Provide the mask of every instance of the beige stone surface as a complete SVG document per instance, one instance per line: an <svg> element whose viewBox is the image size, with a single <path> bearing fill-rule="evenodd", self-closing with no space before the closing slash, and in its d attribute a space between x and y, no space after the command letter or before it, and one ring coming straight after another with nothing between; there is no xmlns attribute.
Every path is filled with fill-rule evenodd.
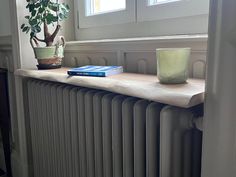
<svg viewBox="0 0 236 177"><path fill-rule="evenodd" d="M67 73L68 68L60 68L62 69L46 70L33 70L19 69L14 73L19 76L39 79L43 80L52 81L69 84L77 86L85 87L104 90L145 99L179 107L188 108L199 104L204 102L205 80L197 79L188 79L187 83L183 84L168 85L160 84L157 76L153 75L149 75L129 73L124 73L112 76L106 77L99 77L77 76L68 76Z"/></svg>

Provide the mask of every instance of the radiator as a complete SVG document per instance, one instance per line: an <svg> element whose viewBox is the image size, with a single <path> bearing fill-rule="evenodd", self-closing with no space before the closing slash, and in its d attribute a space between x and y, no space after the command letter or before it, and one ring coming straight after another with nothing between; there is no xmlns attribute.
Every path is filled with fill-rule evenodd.
<svg viewBox="0 0 236 177"><path fill-rule="evenodd" d="M197 130L192 123L193 115L189 110L168 106L146 100L93 89L83 88L43 81L33 80L27 80L27 86L30 128L29 133L31 145L29 152L32 163L34 177L159 177L200 177L201 167L201 131Z"/></svg>

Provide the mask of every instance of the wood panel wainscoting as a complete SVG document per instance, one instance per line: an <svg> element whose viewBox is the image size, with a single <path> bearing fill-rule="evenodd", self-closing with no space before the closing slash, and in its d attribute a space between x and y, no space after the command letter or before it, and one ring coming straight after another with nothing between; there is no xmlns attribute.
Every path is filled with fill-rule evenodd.
<svg viewBox="0 0 236 177"><path fill-rule="evenodd" d="M120 65L124 66L125 72L137 73L146 74L157 74L156 48L173 48L190 47L192 51L191 57L189 65L189 71L190 77L195 78L205 78L205 74L207 45L207 35L180 35L178 36L170 36L160 37L127 39L107 40L88 41L68 42L67 43L65 51L64 66L69 67L88 65Z"/></svg>

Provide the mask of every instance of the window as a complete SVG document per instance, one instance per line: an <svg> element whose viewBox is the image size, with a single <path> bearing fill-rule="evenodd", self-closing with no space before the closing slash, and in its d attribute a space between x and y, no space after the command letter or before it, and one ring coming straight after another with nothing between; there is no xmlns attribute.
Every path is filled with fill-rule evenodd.
<svg viewBox="0 0 236 177"><path fill-rule="evenodd" d="M149 1L148 5L145 0L137 0L137 21L141 22L142 21L162 20L165 19L176 18L190 16L194 16L208 13L209 5L209 1L207 0L149 0Z"/></svg>
<svg viewBox="0 0 236 177"><path fill-rule="evenodd" d="M117 24L134 22L135 20L135 1L137 0L76 0L79 1L79 27L82 28L96 27L97 26L112 25Z"/></svg>
<svg viewBox="0 0 236 177"><path fill-rule="evenodd" d="M78 40L83 36L87 36L84 38L94 39L95 37L99 38L103 38L107 36L110 38L109 34L116 33L114 36L128 37L132 36L148 36L146 31L150 31L150 35L161 35L165 34L169 35L176 34L181 34L204 33L207 29L209 5L209 0L74 0L79 3L78 5L78 22L79 26L77 36ZM176 27L179 29L173 33L174 30L168 30ZM190 24L196 22L192 28ZM148 28L147 25L152 26L152 28ZM164 29L168 29L166 33ZM175 26L178 24L178 27Z"/></svg>
<svg viewBox="0 0 236 177"><path fill-rule="evenodd" d="M86 15L88 16L93 15L97 15L99 14L112 12L116 11L125 10L126 8L126 0L88 0L86 4Z"/></svg>

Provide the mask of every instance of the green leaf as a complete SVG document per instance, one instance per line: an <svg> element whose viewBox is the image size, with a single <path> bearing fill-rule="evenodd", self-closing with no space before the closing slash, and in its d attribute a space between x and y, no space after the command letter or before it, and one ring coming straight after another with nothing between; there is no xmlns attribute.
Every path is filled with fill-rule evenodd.
<svg viewBox="0 0 236 177"><path fill-rule="evenodd" d="M34 9L31 13L32 16L35 16L36 15L36 11Z"/></svg>
<svg viewBox="0 0 236 177"><path fill-rule="evenodd" d="M66 13L70 11L69 10L64 3L60 5L61 10Z"/></svg>
<svg viewBox="0 0 236 177"><path fill-rule="evenodd" d="M27 26L25 26L22 31L25 32L30 28Z"/></svg>
<svg viewBox="0 0 236 177"><path fill-rule="evenodd" d="M41 21L41 15L38 15L34 18L36 19L40 21Z"/></svg>
<svg viewBox="0 0 236 177"><path fill-rule="evenodd" d="M35 30L37 33L41 32L41 27L39 26L35 26Z"/></svg>
<svg viewBox="0 0 236 177"><path fill-rule="evenodd" d="M29 23L31 26L35 26L37 23L38 22L37 19L33 19L29 21Z"/></svg>
<svg viewBox="0 0 236 177"><path fill-rule="evenodd" d="M25 25L26 24L22 24L21 27L21 29L23 29Z"/></svg>
<svg viewBox="0 0 236 177"><path fill-rule="evenodd" d="M64 14L60 13L58 15L60 19L63 19L64 18Z"/></svg>
<svg viewBox="0 0 236 177"><path fill-rule="evenodd" d="M41 5L41 3L36 3L35 6L35 8L39 8Z"/></svg>
<svg viewBox="0 0 236 177"><path fill-rule="evenodd" d="M58 10L59 4L50 2L48 6L50 10L54 11L55 12L59 11Z"/></svg>
<svg viewBox="0 0 236 177"><path fill-rule="evenodd" d="M44 12L45 10L45 8L44 7L40 7L38 11L40 13Z"/></svg>
<svg viewBox="0 0 236 177"><path fill-rule="evenodd" d="M31 17L29 16L25 16L26 19L29 19Z"/></svg>
<svg viewBox="0 0 236 177"><path fill-rule="evenodd" d="M47 14L46 18L47 24L50 24L54 22L57 22L58 18L59 17L52 15L54 14Z"/></svg>
<svg viewBox="0 0 236 177"><path fill-rule="evenodd" d="M29 26L26 31L27 34L30 30Z"/></svg>
<svg viewBox="0 0 236 177"><path fill-rule="evenodd" d="M32 12L34 10L35 6L34 4L29 4L29 11Z"/></svg>
<svg viewBox="0 0 236 177"><path fill-rule="evenodd" d="M31 33L34 33L32 34L31 35L35 34L34 35L37 33L41 32L41 27L37 25L38 26L32 26L31 29Z"/></svg>
<svg viewBox="0 0 236 177"><path fill-rule="evenodd" d="M49 0L42 0L42 3L44 7L47 7L49 2Z"/></svg>

